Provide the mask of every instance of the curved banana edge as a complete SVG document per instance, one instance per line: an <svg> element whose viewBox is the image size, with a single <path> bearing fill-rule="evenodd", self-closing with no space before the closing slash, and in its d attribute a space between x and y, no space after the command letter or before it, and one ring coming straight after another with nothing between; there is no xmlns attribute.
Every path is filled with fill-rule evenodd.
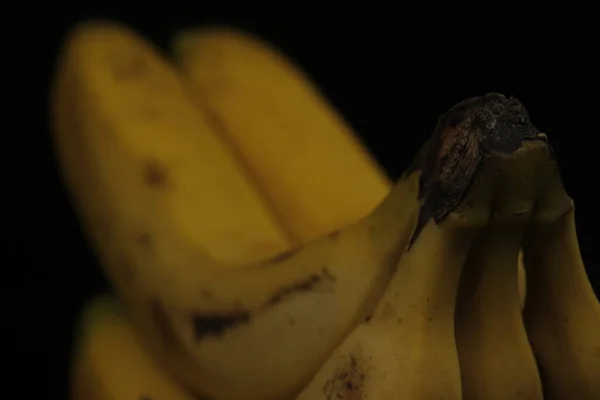
<svg viewBox="0 0 600 400"><path fill-rule="evenodd" d="M127 318L114 296L102 295L96 297L86 305L78 329L71 374L71 400L105 400L144 399L198 400L178 386L174 379L161 368L139 341L131 323Z"/></svg>
<svg viewBox="0 0 600 400"><path fill-rule="evenodd" d="M188 140L193 129L183 129L180 120L196 121L196 114L185 95L185 82L147 43L130 31L106 25L76 32L71 38L63 59L68 68L61 71L75 81L81 91L61 101L72 104L70 119L83 118L76 102L93 95L95 111L111 127L109 136L89 123L59 138L59 142L78 141L76 149L65 146L62 151L79 151L91 174L81 186L70 185L110 277L159 357L178 377L196 389L224 400L277 399L299 389L343 338L374 305L390 279L406 242L413 244L431 217L439 224L461 201L484 158L492 151L511 153L519 148L523 140L538 140L518 111L511 122L524 129L513 129L501 144L492 142L499 132L464 135L464 125L487 128L502 126L509 113L497 113L494 106L515 111L519 105L496 94L455 111L452 119L448 119L419 170L412 171L396 184L388 198L366 219L276 260L239 268L216 262L188 236L174 212L181 203L182 191L172 189L190 182L196 165L191 157L184 163L163 168L173 161L172 147L183 152L178 142ZM129 99L135 107L125 122L116 117L115 98ZM140 128L170 132L166 144L141 139ZM128 67L137 67L126 83L115 84L122 76L121 65L113 64L115 54ZM64 153L62 159L67 176L82 166ZM114 35L113 47L93 36L108 31ZM162 117L148 125L148 110ZM86 203L93 195L99 196L93 204ZM112 84L110 97L105 90L106 84ZM418 177L418 198L414 195Z"/></svg>
<svg viewBox="0 0 600 400"><path fill-rule="evenodd" d="M528 294L524 317L528 335L538 363L544 387L544 398L549 399L562 399L571 398L585 400L600 399L600 304L588 279L578 244L574 208L556 218L549 218L542 221L533 221L528 227L524 240L524 262L528 276Z"/></svg>
<svg viewBox="0 0 600 400"><path fill-rule="evenodd" d="M389 192L392 183L349 126L308 77L285 54L250 34L230 28L218 26L184 31L173 37L172 48L176 62L192 83L199 98L199 108L209 114L219 128L218 133L252 172L253 179L269 203L270 207L290 229L292 235L302 243L324 235L372 212Z"/></svg>
<svg viewBox="0 0 600 400"><path fill-rule="evenodd" d="M522 319L518 289L518 270L514 268L519 256L521 241L526 224L531 218L533 210L514 210L519 213L512 220L499 220L494 215L482 234L477 237L465 263L458 292L455 317L455 335L460 364L463 400L475 399L498 400L522 398L542 400L542 387L535 360ZM517 189L525 195L534 191L524 187Z"/></svg>
<svg viewBox="0 0 600 400"><path fill-rule="evenodd" d="M518 149L507 154L488 154L475 175L473 183L457 206L438 223L433 219L429 219L409 250L402 256L396 273L372 316L350 334L319 371L305 390L299 395L298 400L314 400L336 398L362 398L389 400L400 398L431 399L463 399L459 357L455 344L455 305L464 264L478 252L477 241L491 233L496 235L508 232L519 238L525 222L536 216L535 205L547 189L546 175L555 168L555 162L548 146L542 141L522 141ZM515 264L518 245L514 245L514 259L509 260L512 270L513 309L518 312L518 305ZM561 192L562 209L556 209L557 214L570 207L570 199ZM467 114L470 120L479 113L475 110ZM452 130L446 127L448 135Z"/></svg>
<svg viewBox="0 0 600 400"><path fill-rule="evenodd" d="M297 251L286 253L272 260L239 267L215 261L195 240L189 229L204 222L190 218L195 215L193 195L207 197L196 185L203 164L194 156L196 127L202 126L198 111L186 94L186 81L147 42L126 28L108 23L80 26L68 39L59 63L54 101L54 123L57 152L79 213L107 273L150 346L181 380L203 392L226 399L276 398L299 387L326 358L328 354L373 306L385 287L410 236L419 207L417 196L417 173L402 179L372 215L339 232L334 232Z"/></svg>

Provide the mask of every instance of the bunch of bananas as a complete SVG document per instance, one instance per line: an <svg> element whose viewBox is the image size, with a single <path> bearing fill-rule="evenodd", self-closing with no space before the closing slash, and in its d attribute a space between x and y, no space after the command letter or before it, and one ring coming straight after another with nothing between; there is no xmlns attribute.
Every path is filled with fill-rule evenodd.
<svg viewBox="0 0 600 400"><path fill-rule="evenodd" d="M600 399L600 305L587 278L577 243L572 200L566 195L548 139L533 126L519 101L495 93L461 102L440 117L437 128L401 178L392 184L348 127L300 71L275 50L246 34L222 28L187 31L175 37L172 61L128 27L108 22L87 22L72 31L61 52L52 95L52 120L56 151L82 223L116 294L97 298L85 310L72 367L73 400L329 400L333 399L414 400Z"/></svg>

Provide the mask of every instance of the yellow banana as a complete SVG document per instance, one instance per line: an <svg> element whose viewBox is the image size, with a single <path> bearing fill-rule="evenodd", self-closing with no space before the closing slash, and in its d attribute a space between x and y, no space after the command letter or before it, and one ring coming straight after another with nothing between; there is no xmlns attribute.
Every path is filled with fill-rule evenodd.
<svg viewBox="0 0 600 400"><path fill-rule="evenodd" d="M502 167L502 173L521 178L508 181L498 188L498 196L519 194L521 204L515 203L492 215L487 227L475 241L473 248L466 259L459 288L455 316L455 333L460 365L463 395L464 400L542 399L542 389L536 364L523 323L518 288L518 270L513 267L518 263L521 243L526 224L532 218L534 202L540 194L538 171L530 171L526 180L519 177L521 165ZM570 205L566 200L563 204L563 210ZM563 197L563 192L551 195ZM500 204L506 201L501 198L496 201ZM548 165L552 160L548 157Z"/></svg>
<svg viewBox="0 0 600 400"><path fill-rule="evenodd" d="M183 32L174 39L174 52L177 60L192 82L206 112L210 114L220 128L219 133L244 163L275 213L295 239L306 242L355 221L371 212L389 192L391 184L379 166L352 133L351 129L323 98L305 75L295 67L280 53L248 35L222 28Z"/></svg>
<svg viewBox="0 0 600 400"><path fill-rule="evenodd" d="M231 238L211 242L211 206L216 207L214 196L234 210L237 192L213 193L224 160L199 158L210 134L199 133L209 129L187 88L188 84L146 41L124 27L100 23L81 27L70 36L60 59L54 101L54 123L57 151L78 210L111 279L153 352L181 381L199 393L225 400L277 399L291 395L304 385L347 333L370 311L383 291L412 232L412 227L418 211L416 173L397 183L374 213L343 230L322 238L293 253L261 263L226 262L224 252Z"/></svg>
<svg viewBox="0 0 600 400"><path fill-rule="evenodd" d="M105 179L87 154L79 152L92 144L93 137L103 138L98 152L103 159L112 157L114 150L126 159L120 165L117 158L106 164L108 174L121 175L122 170L138 168L137 174L143 176L147 187L161 188L170 187L179 194L178 207L174 207L172 218L191 239L205 243L210 256L227 263L257 261L281 252L290 247L290 242L244 176L244 172L211 128L206 117L200 114L187 99L188 93L176 72L156 54L142 46L143 42L139 39L129 37L130 33L124 28L96 23L89 23L76 30L67 44L58 70L53 114L61 155L70 158L65 161L78 167L70 171L70 177L78 186L85 185L88 178L99 180ZM102 210L104 193L85 192L85 203L94 205L95 210ZM172 166L183 171L175 188L164 171ZM135 209L144 199L130 197L127 201ZM161 160L153 159L155 147L161 148ZM104 224L104 216L94 214L95 224ZM94 136L71 133L91 131ZM240 248L235 251L230 251L233 242ZM205 187L211 187L210 197L205 194ZM146 235L142 233L138 240L144 243ZM120 134L120 129L126 129L127 135Z"/></svg>
<svg viewBox="0 0 600 400"><path fill-rule="evenodd" d="M184 391L150 356L140 342L129 320L124 314L116 300L110 296L99 296L87 305L79 328L80 332L73 360L71 378L71 400L135 400L150 399L193 400L197 399Z"/></svg>
<svg viewBox="0 0 600 400"><path fill-rule="evenodd" d="M189 30L178 34L173 42L175 58L194 85L201 109L212 118L219 134L243 162L273 211L290 235L302 242L314 239L364 216L374 209L389 192L392 184L346 124L322 97L307 77L278 51L250 35L225 28ZM518 272L519 296L523 308L526 293L525 274L522 262L519 257Z"/></svg>
<svg viewBox="0 0 600 400"><path fill-rule="evenodd" d="M589 282L580 253L576 232L573 207L558 218L549 218L531 223L524 241L524 262L528 276L528 293L524 316L529 338L538 362L544 386L545 399L569 399L592 400L600 398L600 305ZM546 203L539 206L550 209L556 206Z"/></svg>
<svg viewBox="0 0 600 400"><path fill-rule="evenodd" d="M543 275L551 260L542 254L552 240L564 248L553 257L571 262L573 274L551 267L554 279L569 277L584 294L576 299L585 305L572 326L546 331L557 324L563 311L579 308L571 291L536 281L537 299L527 306L528 331L545 378L546 397L561 399L574 394L583 399L597 398L598 342L589 333L598 332L599 307L581 265L574 231L564 223L546 243L538 231L554 226L572 206L561 185L547 146L531 131L519 104L495 94L466 102L450 111L423 157L393 186L343 123L302 76L280 56L250 37L220 29L183 34L176 42L176 55L187 77L172 68L147 42L123 27L100 23L75 30L65 47L57 75L54 120L58 153L82 219L109 274L152 352L193 393L224 399L289 399L302 390L299 400L361 395L372 399L419 398L540 398L540 384L518 311L524 300L524 269L517 254L525 226L525 265ZM480 130L482 119L487 128L514 125L496 136ZM508 140L510 149L492 139L516 133L525 136ZM548 293L562 293L562 302L542 304ZM573 372L557 378L559 363L567 361ZM89 362L76 370L89 381L93 375ZM269 261L263 261L294 246L304 246ZM410 238L412 244L394 272L398 260ZM454 328L454 298L460 292ZM463 158L443 159L454 151ZM455 327L459 357L453 343ZM265 151L266 145L283 151ZM563 244L575 240L574 249ZM574 329L583 326L588 335Z"/></svg>
<svg viewBox="0 0 600 400"><path fill-rule="evenodd" d="M372 316L348 336L297 400L311 400L341 398L358 398L384 400L401 399L462 399L461 368L456 350L454 330L455 303L463 264L479 252L475 241L488 237L495 240L509 231L518 237L526 217L533 214L534 203L541 194L547 195L547 176L554 178L554 160L542 134L538 136L534 127L530 125L526 112L517 101L492 94L482 98L469 100L454 107L441 119L422 167L423 175L438 174L438 179L421 181L421 189L426 188L428 194L443 193L433 211L434 219L427 221L421 234L401 259L396 273ZM512 271L513 304L518 308L515 264L518 246L512 252L514 258L505 263ZM570 207L570 199L562 192L552 194L563 207L552 210L558 215ZM459 203L447 217L440 220L451 199ZM460 184L462 179L470 180L470 173L474 180L472 184ZM476 376L468 375L464 379L480 379L485 371ZM483 269L496 270L495 265L479 265ZM511 390L504 390L504 395L497 398L510 398ZM451 195L458 188L466 197ZM421 211L429 209L425 199ZM484 264L489 260L483 256Z"/></svg>

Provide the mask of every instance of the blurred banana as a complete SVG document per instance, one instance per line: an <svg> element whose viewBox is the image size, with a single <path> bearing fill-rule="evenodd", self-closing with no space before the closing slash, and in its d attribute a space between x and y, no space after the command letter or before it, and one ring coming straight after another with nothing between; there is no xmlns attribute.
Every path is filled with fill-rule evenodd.
<svg viewBox="0 0 600 400"><path fill-rule="evenodd" d="M95 298L86 305L80 323L71 374L71 400L103 400L148 399L197 400L193 396L185 392L176 381L163 371L157 363L147 352L138 339L130 321L124 314L115 298L107 294Z"/></svg>
<svg viewBox="0 0 600 400"><path fill-rule="evenodd" d="M391 183L382 170L345 122L325 100L305 75L280 53L250 36L229 29L214 28L184 32L176 36L173 46L176 59L193 84L203 110L213 119L220 135L247 167L274 213L285 226L293 237L303 242L314 239L354 222L372 212L389 192Z"/></svg>
<svg viewBox="0 0 600 400"><path fill-rule="evenodd" d="M146 391L172 400L202 395L221 400L323 400L332 398L411 399L471 399L542 398L562 398L597 399L600 393L594 377L600 374L600 306L588 282L577 245L571 202L564 189L546 136L535 130L520 102L494 93L462 102L443 115L433 135L402 177L393 185L345 123L298 69L279 53L251 36L222 28L182 32L174 41L176 68L136 32L113 22L83 23L71 33L61 53L53 91L52 118L57 154L83 225L132 321L114 312L91 312L105 327L91 322L74 366L73 398L123 399L141 395L143 372L153 381ZM137 371L125 386L108 368L113 362ZM99 300L89 310L107 310L109 301ZM107 331L117 339L113 346L106 339Z"/></svg>
<svg viewBox="0 0 600 400"><path fill-rule="evenodd" d="M398 182L383 202L371 214L352 225L271 260L235 262L242 252L226 252L240 226L250 230L252 220L231 220L229 226L217 222L239 203L247 209L253 197L242 197L234 175L234 165L229 165L197 107L183 78L152 46L132 31L117 25L98 23L80 27L69 38L61 56L54 96L54 126L57 152L76 205L108 275L155 355L183 382L198 392L226 400L274 399L292 395L306 383L339 342L361 321L381 296L410 237L419 206L415 173ZM267 253L283 244L274 232ZM258 205L249 214L256 220ZM273 225L262 224L262 229L272 229ZM259 254L253 250L247 251L251 257ZM209 145L214 154L204 150Z"/></svg>

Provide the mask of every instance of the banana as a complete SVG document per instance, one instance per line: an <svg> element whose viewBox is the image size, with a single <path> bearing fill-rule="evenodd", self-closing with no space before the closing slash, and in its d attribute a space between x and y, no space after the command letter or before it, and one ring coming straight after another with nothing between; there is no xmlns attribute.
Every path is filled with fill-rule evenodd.
<svg viewBox="0 0 600 400"><path fill-rule="evenodd" d="M466 218L458 212L449 215L439 227L432 221L426 225L420 236L410 250L401 259L397 272L373 314L347 337L296 400L363 399L383 400L404 399L461 399L461 386L459 365L455 349L452 320L455 292L462 264L474 238L483 222L475 220L470 216Z"/></svg>
<svg viewBox="0 0 600 400"><path fill-rule="evenodd" d="M474 260L474 269L498 272L500 263L508 268L507 276L512 275L512 308L519 318L515 266L518 254L520 233L528 216L532 215L535 201L538 196L537 184L554 166L552 154L544 139L530 123L525 110L518 101L494 94L469 100L457 105L441 118L422 165L421 188L428 196L422 204L420 215L434 218L419 218L419 222L426 221L420 234L402 257L396 273L372 316L349 335L320 370L297 400L339 399L463 399L463 391L461 382L462 360L455 347L455 303L463 270ZM499 250L495 247L508 246L511 250L497 261L481 251L482 240L497 257ZM570 206L569 198L562 195L562 207L562 212ZM511 398L512 390L502 390L498 398ZM466 378L476 380L483 377L467 375ZM510 237L506 244L495 242ZM478 384L469 380L468 385Z"/></svg>
<svg viewBox="0 0 600 400"><path fill-rule="evenodd" d="M523 245L524 261L528 276L528 293L524 316L527 332L538 363L544 386L545 399L569 399L592 400L600 398L600 305L595 295L587 276L578 245L574 216L574 208L572 208L558 218L546 218L530 223ZM542 209L551 210L557 207L547 201L538 205Z"/></svg>
<svg viewBox="0 0 600 400"><path fill-rule="evenodd" d="M145 40L125 27L101 22L81 26L70 35L60 57L53 96L53 123L57 153L77 210L108 275L152 352L182 383L196 393L224 400L284 399L299 391L347 334L366 316L383 292L411 235L420 207L416 172L399 181L371 214L344 229L315 240L304 247L261 262L233 262L241 254L209 253L206 248L224 250L233 238L226 235L210 241L227 209L234 210L239 192L213 192L221 178L226 186L233 177L234 164L228 166L217 142L210 138L210 129L189 90L189 83ZM204 145L216 150L214 155L207 154ZM280 244L267 246L271 252ZM272 242L280 238L274 232Z"/></svg>
<svg viewBox="0 0 600 400"><path fill-rule="evenodd" d="M597 398L598 362L598 304L586 278L577 247L574 227L557 223L571 214L572 204L561 185L545 136L536 132L519 102L494 94L459 104L443 117L423 156L393 186L343 123L299 72L257 41L232 32L218 30L182 35L174 46L184 77L141 37L118 24L98 23L80 27L70 35L60 59L55 84L53 118L57 153L83 223L108 274L135 321L138 332L160 362L193 394L228 400L289 399L301 392L299 399L361 398L541 398L540 383L518 310L524 301L524 269L517 252L523 236L526 268L538 271L528 279L530 292L536 287L537 300L527 301L526 324L545 382L547 398ZM284 151L265 152L260 140L272 139L273 131L292 132L299 114L288 114L295 103L304 107L305 120L294 135L281 135L273 144ZM314 186L305 163L318 167L333 154L331 163ZM553 283L566 276L581 293L538 279L549 268ZM565 310L571 315L578 302L584 304L573 325L556 328ZM335 184L345 174L354 174L362 196L355 196L355 186ZM263 99L277 94L278 84L285 99L271 105ZM559 364L570 364L573 372L557 378ZM89 364L77 369L87 380L94 374ZM558 292L563 300L547 304L540 300ZM571 262L567 275L557 264L557 259ZM251 95L262 89L266 95L253 103ZM250 69L234 67L241 59ZM454 302L459 292L455 321ZM323 129L323 135L306 135ZM334 212L337 203L350 198ZM549 253L548 243L558 243ZM587 335L574 329L583 326Z"/></svg>
<svg viewBox="0 0 600 400"><path fill-rule="evenodd" d="M148 354L141 344L129 320L124 314L115 298L107 295L95 297L86 307L79 328L80 332L75 349L71 375L71 400L118 400L133 399L137 400L148 399L197 400L179 386Z"/></svg>
<svg viewBox="0 0 600 400"><path fill-rule="evenodd" d="M135 47L136 41L125 40L129 34L116 27L106 27L101 23L84 24L72 34L57 72L56 99L53 103L54 122L59 135L69 135L70 141L59 140L60 145L72 147L60 149L60 154L69 157L68 163L77 165L70 176L82 186L88 178L103 180L90 158L80 152L93 140L83 135L72 135L66 132L85 130L105 138L106 145L111 144L117 148L104 148L98 153L103 157L112 157L106 151L122 151L127 161L144 163L141 171L148 186L159 188L173 184L166 181L164 169L186 162L194 165L190 168L179 168L187 174L181 177L175 190L179 193L180 206L174 209L173 217L181 229L194 240L205 243L209 255L225 263L256 262L289 249L293 242L269 211L245 176L244 171L212 129L204 116L198 113L186 99L188 95L175 71L153 50L152 57L159 61L147 63L148 50L143 47L127 54L130 47ZM103 194L87 192L85 202L95 204L94 208L102 210ZM132 164L108 164L109 174L121 174L121 170L134 167ZM152 158L152 149L162 146L162 164ZM128 135L114 134L113 129L119 129L125 124ZM134 209L145 199L128 199ZM205 187L211 187L211 196L206 196L203 191ZM96 224L102 224L103 216L96 215ZM232 242L237 246L236 251L231 251ZM143 235L138 239L142 242L148 239ZM102 53L92 54L97 47ZM163 113L170 115L171 121L164 117ZM195 224L195 220L202 220L203 224ZM84 98L85 104L76 104ZM194 153L199 147L203 151Z"/></svg>
<svg viewBox="0 0 600 400"><path fill-rule="evenodd" d="M200 98L202 107L213 119L220 135L250 170L254 181L270 204L270 208L287 227L292 237L302 242L312 240L357 220L372 212L390 191L391 183L381 168L365 149L351 129L327 102L306 76L281 53L249 35L225 28L213 28L187 31L176 36L173 45L175 57L180 67L188 76Z"/></svg>
<svg viewBox="0 0 600 400"><path fill-rule="evenodd" d="M172 46L175 59L196 89L201 110L211 116L218 133L243 162L275 214L292 237L303 243L312 240L362 217L374 209L389 192L392 184L384 172L346 124L301 71L290 62L281 52L249 34L222 27L188 30L176 35ZM526 295L525 272L519 257L518 272L520 301L523 309ZM272 147L274 151L264 151Z"/></svg>
<svg viewBox="0 0 600 400"><path fill-rule="evenodd" d="M455 317L455 335L460 364L463 396L464 400L542 399L542 388L534 356L528 341L521 314L521 306L519 297L518 270L513 267L518 263L521 243L526 225L533 215L533 205L539 190L537 183L543 178L535 175L539 171L532 171L529 179L515 179L499 187L496 202L503 207L493 213L487 227L476 240L463 268L458 294ZM523 165L504 166L502 173L512 176L518 176ZM508 201L517 192L521 197L521 204ZM568 207L569 202L565 201L562 206Z"/></svg>

